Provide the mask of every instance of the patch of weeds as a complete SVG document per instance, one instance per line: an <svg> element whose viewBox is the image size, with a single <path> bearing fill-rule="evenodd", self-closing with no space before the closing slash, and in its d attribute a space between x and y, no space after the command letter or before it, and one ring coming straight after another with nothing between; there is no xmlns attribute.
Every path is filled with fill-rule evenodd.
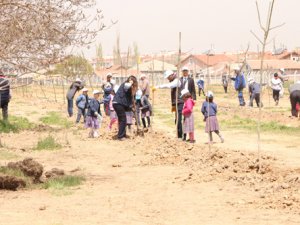
<svg viewBox="0 0 300 225"><path fill-rule="evenodd" d="M49 136L43 139L38 141L37 146L34 150L40 151L43 150L57 150L63 147L62 146L62 145L56 142L56 141L53 137L49 135Z"/></svg>
<svg viewBox="0 0 300 225"><path fill-rule="evenodd" d="M7 175L7 176L11 176L23 179L26 183L26 187L30 187L32 185L32 181L31 181L30 177L26 176L21 170L8 168L9 167L0 167L0 174Z"/></svg>
<svg viewBox="0 0 300 225"><path fill-rule="evenodd" d="M46 182L42 184L42 188L45 189L51 190L53 194L58 195L67 195L71 194L70 186L71 187L73 187L81 185L85 180L86 179L82 176L75 176L67 175L65 176L59 177L50 179L46 181Z"/></svg>
<svg viewBox="0 0 300 225"><path fill-rule="evenodd" d="M7 121L1 120L0 123L0 132L6 133L13 132L15 133L20 131L25 130L33 129L35 126L33 123L29 122L29 120L28 119L23 117L9 116L9 120Z"/></svg>
<svg viewBox="0 0 300 225"><path fill-rule="evenodd" d="M0 150L0 160L9 160L18 158L18 156L8 151L1 149Z"/></svg>
<svg viewBox="0 0 300 225"><path fill-rule="evenodd" d="M66 119L62 117L59 113L55 112L49 112L47 115L47 116L40 118L40 121L44 123L44 124L51 125L56 125L61 126L66 128L70 128L72 124L71 122L70 122Z"/></svg>
<svg viewBox="0 0 300 225"><path fill-rule="evenodd" d="M247 130L252 131L256 131L257 127L257 121L252 119L246 118L239 118L241 117L235 115L233 118L224 120L221 121L221 126L226 128ZM294 134L299 134L300 132L300 131L299 127L291 127L275 122L271 121L273 122L262 122L261 125L261 130L265 132L282 132Z"/></svg>

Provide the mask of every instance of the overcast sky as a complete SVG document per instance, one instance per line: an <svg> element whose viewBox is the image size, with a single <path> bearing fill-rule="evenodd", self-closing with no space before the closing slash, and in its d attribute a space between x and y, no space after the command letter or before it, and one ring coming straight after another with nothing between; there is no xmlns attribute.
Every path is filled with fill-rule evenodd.
<svg viewBox="0 0 300 225"><path fill-rule="evenodd" d="M251 35L250 30L253 30L261 36L262 34L258 27L258 23L255 0L144 0L97 0L98 7L103 10L106 22L113 20L119 20L118 24L112 28L101 33L97 39L97 43L102 43L105 54L112 54L112 50L115 43L117 33L120 33L122 51L126 51L133 42L137 42L142 53L150 53L178 49L178 32L182 31L182 45L183 51L191 51L200 53L208 49L213 45L216 52L229 51L237 51L246 48L248 42L250 42L252 50L257 50L258 43L255 38ZM290 49L300 46L300 31L299 27L300 17L300 0L276 0L273 19L273 25L277 25L283 23L287 23L283 27L271 33L271 38L276 37L276 43L278 48L282 43ZM258 0L261 7L261 12L264 16L267 11L269 0ZM94 49L87 53L90 56L94 55ZM267 47L273 49L273 43Z"/></svg>

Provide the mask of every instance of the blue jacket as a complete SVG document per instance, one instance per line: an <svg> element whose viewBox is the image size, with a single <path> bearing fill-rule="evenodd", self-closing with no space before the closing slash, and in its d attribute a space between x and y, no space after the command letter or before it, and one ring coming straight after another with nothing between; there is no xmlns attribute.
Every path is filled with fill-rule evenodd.
<svg viewBox="0 0 300 225"><path fill-rule="evenodd" d="M213 116L216 116L217 112L217 105L214 103L209 103L206 101L202 104L202 108L201 111L205 118ZM208 104L209 106L209 115L208 112Z"/></svg>
<svg viewBox="0 0 300 225"><path fill-rule="evenodd" d="M124 82L119 88L113 100L113 103L116 103L122 105L127 108L131 108L133 104L133 97L131 92L131 88L130 88L127 90L126 91L125 84Z"/></svg>
<svg viewBox="0 0 300 225"><path fill-rule="evenodd" d="M204 89L204 81L203 80L199 80L197 83L198 88L203 89Z"/></svg>
<svg viewBox="0 0 300 225"><path fill-rule="evenodd" d="M235 86L235 90L238 91L242 91L245 87L246 86L245 83L245 78L243 74L242 73L238 75L234 78L230 78L234 81L235 81L235 85L233 86Z"/></svg>
<svg viewBox="0 0 300 225"><path fill-rule="evenodd" d="M82 94L76 99L76 106L81 109L86 109L88 106L88 98L89 100L88 96L86 96Z"/></svg>
<svg viewBox="0 0 300 225"><path fill-rule="evenodd" d="M98 112L99 115L103 115L101 113L100 105L100 101L96 100L97 99L92 98L89 103L88 109L87 116L96 117L95 114L95 112Z"/></svg>
<svg viewBox="0 0 300 225"><path fill-rule="evenodd" d="M250 85L249 86L249 92L251 95L254 94L260 94L261 91L260 84L259 84L255 82Z"/></svg>

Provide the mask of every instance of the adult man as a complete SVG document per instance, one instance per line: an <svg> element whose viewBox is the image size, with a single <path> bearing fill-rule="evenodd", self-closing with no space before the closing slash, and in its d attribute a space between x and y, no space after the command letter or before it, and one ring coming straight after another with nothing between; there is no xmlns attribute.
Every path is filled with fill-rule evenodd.
<svg viewBox="0 0 300 225"><path fill-rule="evenodd" d="M2 109L2 114L4 122L5 121L7 121L8 117L8 105L11 98L10 91L10 83L9 81L5 76L1 70L0 71L0 105Z"/></svg>
<svg viewBox="0 0 300 225"><path fill-rule="evenodd" d="M234 82L235 80L235 89L238 93L238 98L240 106L245 106L245 101L243 95L243 90L246 86L245 78L241 70L240 66L236 65L233 69L236 76L235 78L231 78Z"/></svg>
<svg viewBox="0 0 300 225"><path fill-rule="evenodd" d="M260 101L260 97L261 89L260 84L256 83L253 78L249 78L248 81L249 85L247 86L249 87L250 101L249 106L252 107L253 107L253 102L255 99L257 106L258 107L259 107ZM261 102L261 106L263 107L263 105Z"/></svg>
<svg viewBox="0 0 300 225"><path fill-rule="evenodd" d="M162 89L171 89L171 96L172 112L176 112L176 103L177 105L177 112L175 115L175 122L178 114L177 133L177 137L179 138L183 138L182 121L182 112L184 104L183 100L180 98L180 94L181 92L184 88L183 84L181 81L181 79L177 79L176 76L176 75L173 71L169 70L167 70L164 74L164 78L169 80L169 83L158 86L155 88ZM178 93L177 91L178 88ZM176 98L177 96L177 100Z"/></svg>
<svg viewBox="0 0 300 225"><path fill-rule="evenodd" d="M226 74L223 74L222 79L222 85L226 94L227 94L228 86L228 79Z"/></svg>
<svg viewBox="0 0 300 225"><path fill-rule="evenodd" d="M299 113L300 103L300 81L297 82L297 83L290 86L289 91L290 95L291 109L292 116L298 117L300 112Z"/></svg>
<svg viewBox="0 0 300 225"><path fill-rule="evenodd" d="M150 89L149 82L145 74L142 74L140 78L141 82L140 83L140 89L147 98L149 98L150 94Z"/></svg>
<svg viewBox="0 0 300 225"><path fill-rule="evenodd" d="M182 77L180 79L182 85L182 89L185 89L189 91L189 92L192 96L193 100L196 100L196 94L195 83L193 78L189 77L189 68L187 67L183 67L182 70Z"/></svg>
<svg viewBox="0 0 300 225"><path fill-rule="evenodd" d="M75 82L72 83L67 93L67 94L66 98L67 96L68 106L68 111L69 117L72 117L73 115L73 100L76 93L77 92L84 88L83 82L82 82L80 78L76 78Z"/></svg>

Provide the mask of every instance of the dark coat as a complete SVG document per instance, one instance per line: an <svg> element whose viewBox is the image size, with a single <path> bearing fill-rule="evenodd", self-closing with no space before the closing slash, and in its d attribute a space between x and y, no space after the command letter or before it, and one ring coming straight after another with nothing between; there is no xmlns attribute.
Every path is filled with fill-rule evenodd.
<svg viewBox="0 0 300 225"><path fill-rule="evenodd" d="M122 105L127 108L132 108L133 102L133 97L131 92L131 88L130 87L127 91L125 88L125 83L122 83L114 97L113 102L118 104Z"/></svg>
<svg viewBox="0 0 300 225"><path fill-rule="evenodd" d="M96 117L95 114L95 112L98 112L99 115L103 115L101 114L100 101L96 100L97 99L92 98L89 103L88 108L87 116Z"/></svg>
<svg viewBox="0 0 300 225"><path fill-rule="evenodd" d="M10 84L9 80L4 78L0 78L0 87L1 89L0 94L0 98L1 104L0 102L1 106L3 104L7 104L10 100Z"/></svg>
<svg viewBox="0 0 300 225"><path fill-rule="evenodd" d="M187 88L192 96L193 100L196 100L196 92L194 79L190 77L188 77L187 80ZM185 84L184 79L182 76L180 79L182 87L183 90L186 87L186 83Z"/></svg>
<svg viewBox="0 0 300 225"><path fill-rule="evenodd" d="M77 91L79 91L85 87L83 86L82 82L75 82L77 81L73 82L69 89L67 93L67 98L68 100L72 100L74 97Z"/></svg>

